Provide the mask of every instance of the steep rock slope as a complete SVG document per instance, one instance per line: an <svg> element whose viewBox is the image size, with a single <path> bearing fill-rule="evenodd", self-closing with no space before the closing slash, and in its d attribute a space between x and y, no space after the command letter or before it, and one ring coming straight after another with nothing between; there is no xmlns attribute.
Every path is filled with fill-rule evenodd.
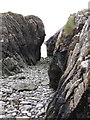
<svg viewBox="0 0 90 120"><path fill-rule="evenodd" d="M54 54L53 59L50 65L49 71L50 81L50 86L54 88L55 89L57 89L55 94L53 98L48 107L45 120L69 120L86 119L90 118L90 66L89 68L90 60L90 20L89 13L81 11L76 14L74 14L74 19L77 24L76 24L73 32L71 32L75 34L69 34L69 38L71 35L72 37L68 39L71 41L69 42L65 38L67 37L62 37L62 33L58 38L60 39L56 41L60 43L56 45L56 49L54 50ZM54 80L53 77L53 72L57 74L54 75ZM65 31L66 27L65 29L64 27L64 33ZM64 58L66 55L66 59ZM66 62L66 67L65 65Z"/></svg>
<svg viewBox="0 0 90 120"><path fill-rule="evenodd" d="M79 42L79 38L81 33L81 31L85 23L85 22L88 18L89 13L88 12L84 10L85 11L81 11L75 14L72 14L70 15L66 24L61 30L60 28L60 32L56 40L55 47L53 53L53 58L50 65L48 73L49 73L50 82L50 86L54 88L55 89L57 89L58 83L60 78L63 74L65 70L69 60L71 59L70 57L72 54L74 49L77 42Z"/></svg>
<svg viewBox="0 0 90 120"><path fill-rule="evenodd" d="M41 54L41 46L44 40L45 34L44 26L42 20L36 16L32 16L34 15L24 17L20 14L17 14L10 12L6 13L4 13L0 14L0 17L2 21L2 24L0 24L0 27L2 31L0 36L0 44L2 44L2 51L1 49L2 58L1 57L0 59L2 59L3 66L2 65L3 71L3 72L9 74L13 74L13 72L17 72L16 73L20 71L20 67L22 67L26 64L31 65L37 64L35 63L40 60Z"/></svg>
<svg viewBox="0 0 90 120"><path fill-rule="evenodd" d="M78 27L78 31L74 31L74 32L75 35L75 32L79 32L80 30L80 28L81 30L85 22L88 17L87 11L88 12L85 8L85 10L80 11L76 13L70 15L68 19L67 24L60 29L46 41L47 51L48 56L53 56L54 48L55 50L55 45L59 36L60 36L61 32L64 32L63 30L65 29L65 33L64 36L64 37L68 37L66 36L70 35L70 33L73 33L72 30L76 30L73 28ZM66 27L66 29L64 28ZM78 26L75 26L76 25Z"/></svg>

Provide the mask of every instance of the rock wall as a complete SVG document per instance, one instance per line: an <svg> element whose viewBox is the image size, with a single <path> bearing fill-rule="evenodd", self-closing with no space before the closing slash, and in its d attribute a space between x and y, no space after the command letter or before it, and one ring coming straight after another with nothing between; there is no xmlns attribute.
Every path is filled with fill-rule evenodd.
<svg viewBox="0 0 90 120"><path fill-rule="evenodd" d="M50 66L48 72L50 80L50 86L54 88L54 89L58 89L57 88L59 81L60 78L63 74L65 70L67 65L68 65L68 61L70 60L70 56L71 56L73 51L76 44L77 43L79 42L79 38L81 33L81 31L84 25L86 20L88 19L88 14L90 14L86 11L79 11L78 13L74 14L72 14L70 15L66 24L61 30L60 28L60 32L58 36L57 37L53 53L53 58L50 64ZM55 34L56 36L56 33ZM52 43L52 40L51 41Z"/></svg>
<svg viewBox="0 0 90 120"><path fill-rule="evenodd" d="M36 16L32 16L34 15L24 17L20 14L16 14L11 12L7 12L9 13L4 13L0 14L2 20L2 24L0 24L2 29L1 37L0 38L0 44L2 44L2 58L0 62L2 62L2 64L3 72L8 74L9 73L11 74L16 73L20 71L20 67L24 67L25 65L26 64L31 65L35 65L38 60L39 62L41 55L41 46L44 40L45 34L44 26L42 20ZM14 64L15 62L15 65L10 65L13 64Z"/></svg>
<svg viewBox="0 0 90 120"><path fill-rule="evenodd" d="M56 91L54 96L48 107L45 120L72 120L85 119L89 119L90 117L90 66L89 68L90 60L90 20L89 13L86 11L81 11L76 14L73 14L74 18L75 26L71 34L67 35L65 34L65 30L66 28L64 27L63 31L58 37L58 41L57 39L58 45L56 42L56 46L54 51L54 55L52 61L50 65L49 72L50 82L50 86L54 88ZM54 72L54 76L53 74Z"/></svg>

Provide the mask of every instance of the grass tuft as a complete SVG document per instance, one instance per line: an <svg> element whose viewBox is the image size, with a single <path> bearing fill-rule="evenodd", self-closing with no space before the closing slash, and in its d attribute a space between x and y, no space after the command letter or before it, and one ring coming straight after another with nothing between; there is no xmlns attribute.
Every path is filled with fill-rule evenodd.
<svg viewBox="0 0 90 120"><path fill-rule="evenodd" d="M66 35L72 35L73 33L73 31L76 27L76 25L74 21L74 16L71 15L68 19L67 24L66 22L65 29L64 30Z"/></svg>

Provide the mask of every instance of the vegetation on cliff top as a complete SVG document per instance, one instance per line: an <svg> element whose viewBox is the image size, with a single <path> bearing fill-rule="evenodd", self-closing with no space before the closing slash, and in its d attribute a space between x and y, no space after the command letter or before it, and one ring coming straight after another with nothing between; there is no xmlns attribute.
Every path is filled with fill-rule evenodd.
<svg viewBox="0 0 90 120"><path fill-rule="evenodd" d="M68 19L67 24L66 22L65 29L64 30L66 35L69 35L73 33L73 31L76 27L76 25L74 21L74 16L72 14Z"/></svg>

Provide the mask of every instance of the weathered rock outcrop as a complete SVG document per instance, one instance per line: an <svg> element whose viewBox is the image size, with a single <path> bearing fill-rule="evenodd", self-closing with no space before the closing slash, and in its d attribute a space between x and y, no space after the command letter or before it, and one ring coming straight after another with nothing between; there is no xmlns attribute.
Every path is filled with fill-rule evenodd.
<svg viewBox="0 0 90 120"><path fill-rule="evenodd" d="M1 25L0 28L2 28L2 31L0 37L0 44L2 44L2 65L3 71L8 71L9 72L15 70L14 73L16 70L16 74L18 72L15 67L19 66L18 67L18 68L22 67L26 64L31 65L37 64L35 63L40 60L41 54L41 46L44 40L45 34L44 26L42 21L41 19L37 17L32 15L30 16L23 17L22 15L9 12L8 13L4 13L0 14L2 20L2 24L0 24ZM7 65L6 64L9 57L10 61L9 62L11 61L16 64L11 68ZM10 64L12 64L11 62ZM8 72L4 72L6 73Z"/></svg>
<svg viewBox="0 0 90 120"><path fill-rule="evenodd" d="M59 39L59 40L56 41L59 42L58 46L56 46L56 48L53 59L50 65L49 74L50 75L52 76L52 73L51 73L54 69L54 73L56 73L54 76L55 79L52 79L53 77L50 77L50 86L51 84L53 88L57 89L55 95L54 96L48 107L45 120L72 120L85 119L89 119L90 117L90 66L89 68L90 60L90 18L88 18L89 13L85 12L81 11L83 12L79 12L76 14L74 14L76 23L78 23L76 28L74 34L70 35L72 36L70 40L71 40L69 44L62 44L67 42L64 42L64 40L67 40L66 37L67 36L63 37L65 39L61 39L62 38L60 34ZM62 56L66 57L67 56L65 60L64 59ZM57 84L55 85L55 82L56 80ZM64 55L65 53L66 50L66 55ZM59 87L57 88L56 85L57 85ZM57 53L58 50L58 55ZM54 58L56 57L57 59ZM66 67L65 65L66 62Z"/></svg>
<svg viewBox="0 0 90 120"><path fill-rule="evenodd" d="M56 31L56 34L50 37L45 43L47 47L47 55L49 56L53 56L53 51L54 51L57 38L60 32L60 29L57 33Z"/></svg>
<svg viewBox="0 0 90 120"><path fill-rule="evenodd" d="M57 88L59 81L60 78L63 74L65 70L68 63L67 62L69 61L68 58L71 55L77 42L79 41L79 37L84 24L88 17L88 13L85 11L80 12L82 11L78 12L77 14L71 14L66 24L60 31L59 35L57 37L55 46L53 54L53 58L50 64L49 71L48 71L50 79L50 86L54 88L54 89L58 89Z"/></svg>
<svg viewBox="0 0 90 120"><path fill-rule="evenodd" d="M88 17L87 11L88 12L87 10L82 10L84 11L80 11L77 13L69 15L71 16L69 20L68 21L66 27L67 25L67 30L66 28L65 33L66 31L65 36L68 36L67 31L71 33L74 33L75 35L75 33L80 31L82 28L84 24ZM46 41L47 51L47 55L49 56L53 56L54 48L55 50L55 45L59 36L60 35L63 30L64 33L63 29L64 31L65 25L63 28L59 30L52 36ZM78 31L75 31L77 30L73 28L78 26ZM72 22L72 26L70 25L71 23L69 22ZM74 21L72 21L73 19L74 17ZM76 23L77 26L75 26ZM71 31L74 30L73 32Z"/></svg>

